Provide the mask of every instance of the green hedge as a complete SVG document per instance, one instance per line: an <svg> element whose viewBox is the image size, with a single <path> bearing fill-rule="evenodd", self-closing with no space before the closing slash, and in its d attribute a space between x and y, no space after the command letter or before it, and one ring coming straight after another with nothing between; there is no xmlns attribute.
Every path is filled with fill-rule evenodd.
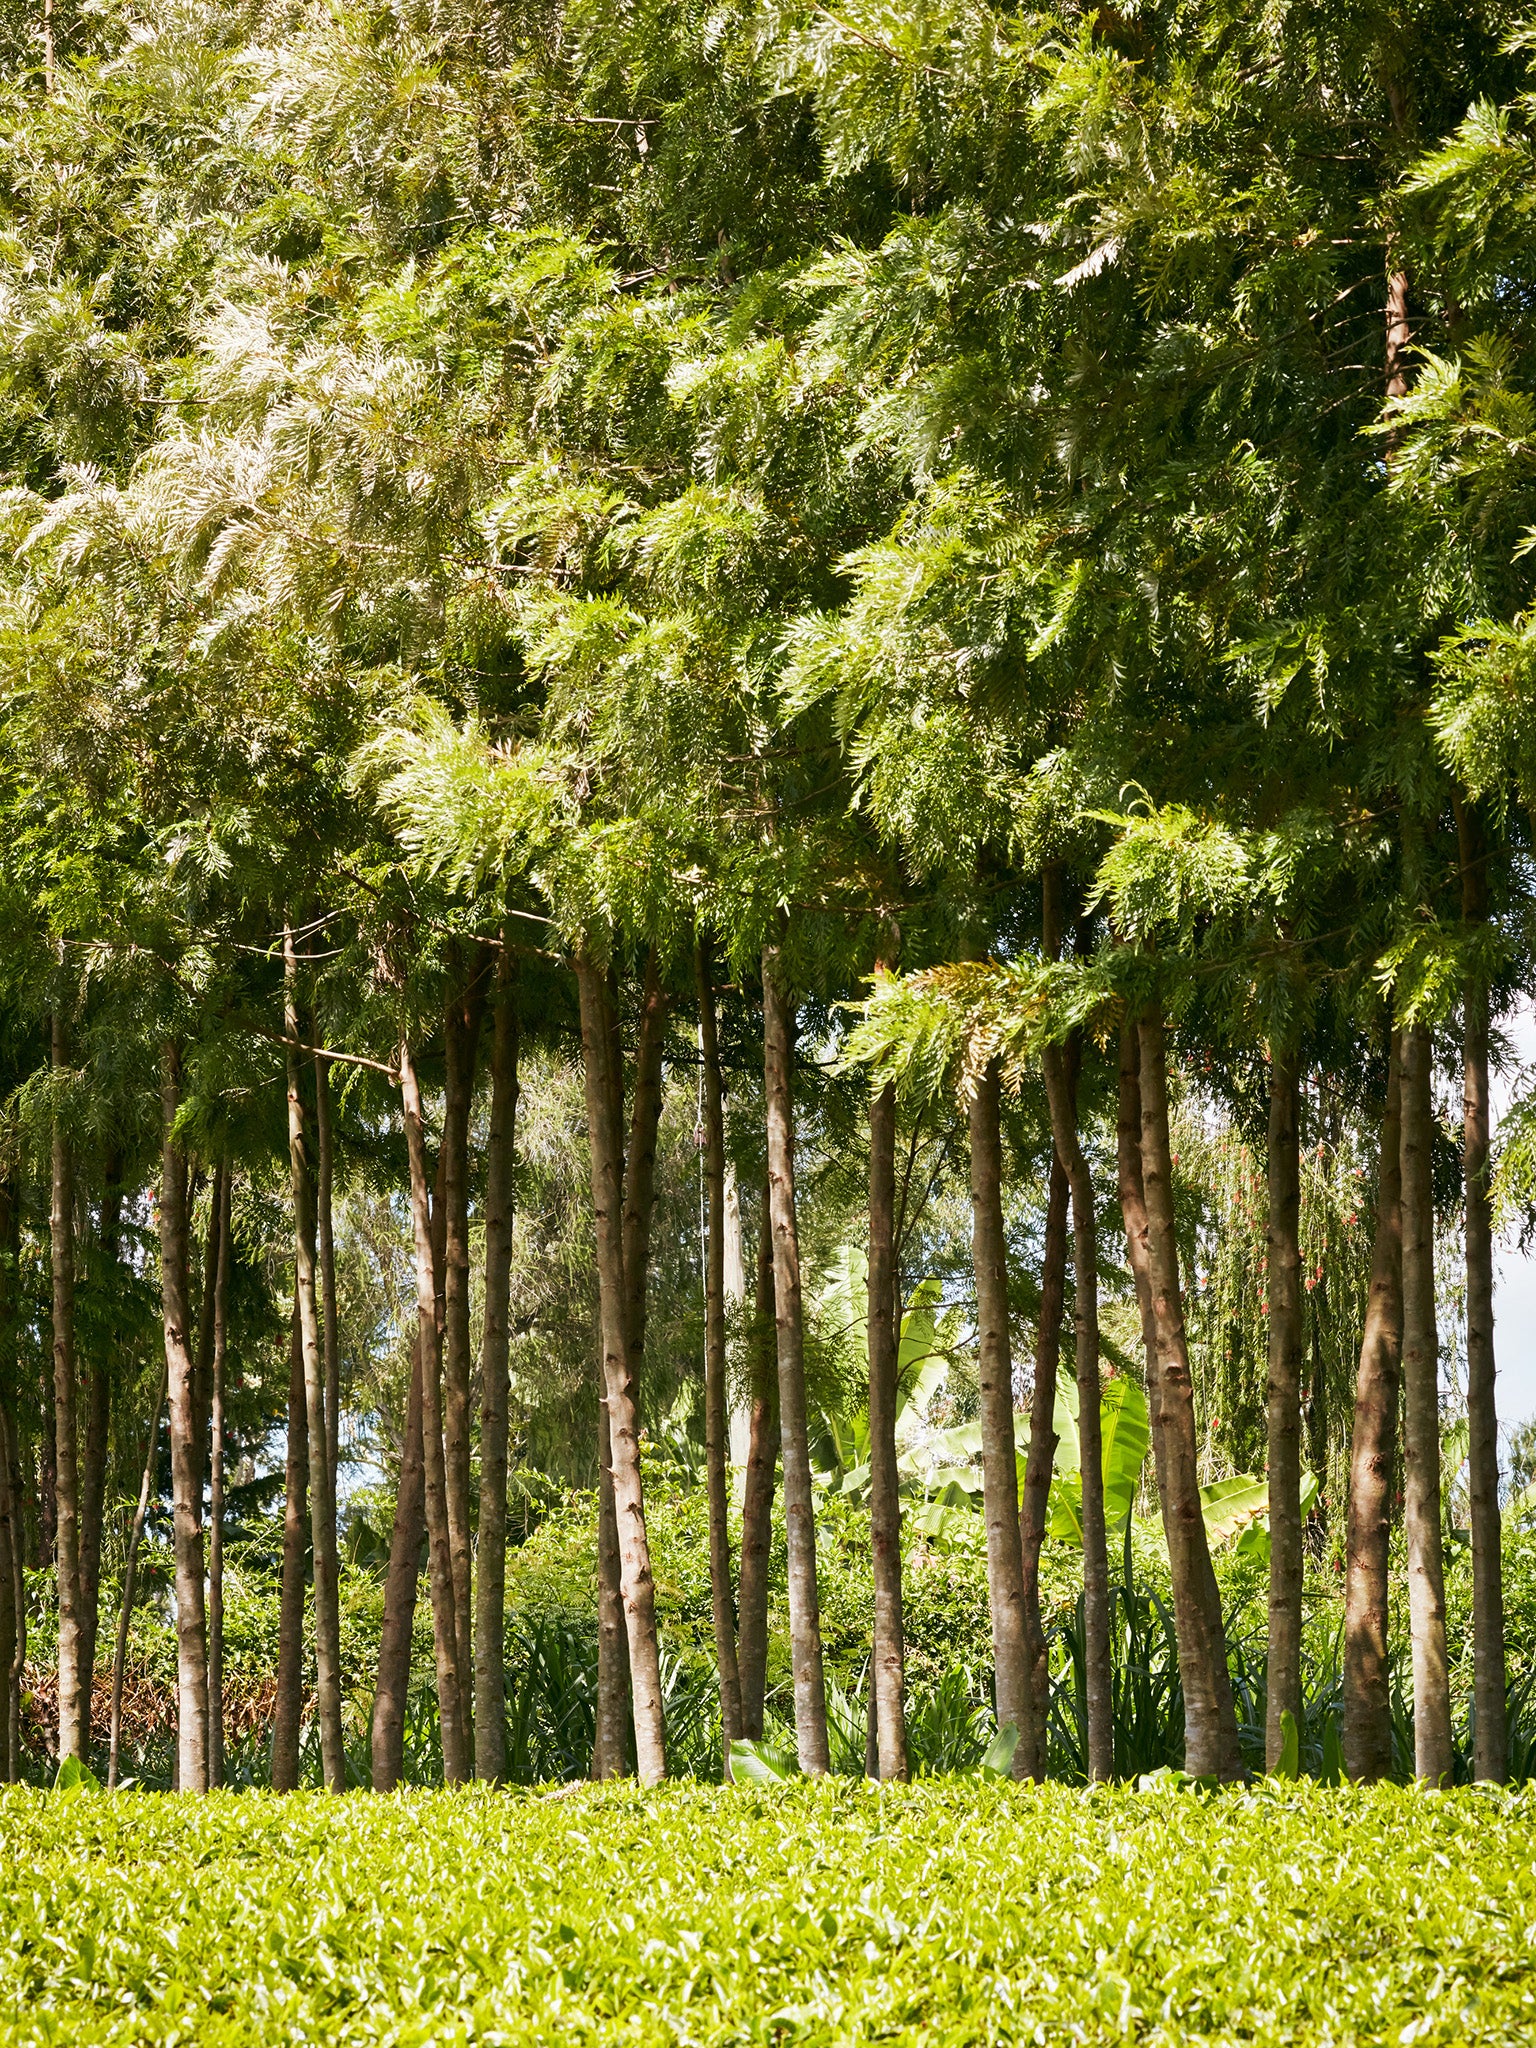
<svg viewBox="0 0 1536 2048"><path fill-rule="evenodd" d="M587 1787L561 1794L483 1793L185 1799L10 1791L0 1796L7 1908L0 1940L0 2030L7 2041L260 2043L895 2042L1526 2043L1536 2038L1536 1796L1276 1787L1204 1797L1169 1789L1080 1793L952 1779L884 1791L851 1781L762 1789Z"/></svg>

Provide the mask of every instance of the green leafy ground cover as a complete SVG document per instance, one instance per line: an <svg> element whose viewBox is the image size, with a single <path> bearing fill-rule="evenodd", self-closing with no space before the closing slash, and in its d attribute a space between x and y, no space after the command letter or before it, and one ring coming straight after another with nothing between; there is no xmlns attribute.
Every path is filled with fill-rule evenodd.
<svg viewBox="0 0 1536 2048"><path fill-rule="evenodd" d="M0 1795L6 1907L0 1958L0 2029L10 2042L777 2042L1526 2043L1536 2038L1536 1796L1267 1786L1228 1795L1025 1788L952 1780L887 1791L848 1782L765 1790L586 1788L572 1792L323 1798Z"/></svg>

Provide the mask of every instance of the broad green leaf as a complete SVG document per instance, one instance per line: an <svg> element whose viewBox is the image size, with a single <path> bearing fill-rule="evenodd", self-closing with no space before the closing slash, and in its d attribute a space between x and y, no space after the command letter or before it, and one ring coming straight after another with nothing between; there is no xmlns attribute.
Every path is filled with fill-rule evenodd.
<svg viewBox="0 0 1536 2048"><path fill-rule="evenodd" d="M102 1789L100 1781L90 1769L77 1758L70 1757L63 1760L57 1772L53 1788L55 1794L61 1796L71 1796L89 1792L98 1792Z"/></svg>
<svg viewBox="0 0 1536 2048"><path fill-rule="evenodd" d="M982 1776L1004 1778L1011 1776L1012 1761L1019 1741L1018 1727L1011 1721L1002 1725L995 1734L980 1762L979 1770Z"/></svg>
<svg viewBox="0 0 1536 2048"><path fill-rule="evenodd" d="M1299 1735L1295 1717L1288 1708L1282 1711L1282 1744L1281 1755L1273 1775L1283 1779L1294 1780L1299 1777Z"/></svg>
<svg viewBox="0 0 1536 2048"><path fill-rule="evenodd" d="M1222 1544L1268 1512L1268 1480L1247 1475L1238 1475L1200 1488L1200 1503L1208 1542L1213 1546Z"/></svg>
<svg viewBox="0 0 1536 2048"><path fill-rule="evenodd" d="M772 1784L785 1782L799 1775L797 1767L761 1741L736 1739L731 1744L731 1764L733 1781L749 1783Z"/></svg>

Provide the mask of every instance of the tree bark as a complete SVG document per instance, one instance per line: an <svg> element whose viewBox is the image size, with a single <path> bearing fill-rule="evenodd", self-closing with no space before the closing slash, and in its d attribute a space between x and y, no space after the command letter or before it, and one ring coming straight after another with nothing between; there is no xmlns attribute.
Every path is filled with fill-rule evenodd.
<svg viewBox="0 0 1536 2048"><path fill-rule="evenodd" d="M1464 1076L1463 1167L1465 1210L1470 1515L1473 1577L1474 1686L1474 1775L1476 1780L1503 1783L1507 1775L1508 1751L1494 1320L1493 1228L1489 1177L1490 1127L1488 1066L1489 998L1486 980L1473 970L1464 985ZM1487 922L1483 848L1476 815L1467 801L1458 804L1463 919L1474 929Z"/></svg>
<svg viewBox="0 0 1536 2048"><path fill-rule="evenodd" d="M51 1235L53 1399L55 1498L54 1556L58 1603L58 1757L86 1761L89 1755L90 1671L85 1668L80 1579L80 1502L76 1411L74 1179L72 1149L62 1116L56 1108L52 1118ZM67 1027L60 1011L52 1019L52 1065L55 1087L60 1087L69 1062Z"/></svg>
<svg viewBox="0 0 1536 2048"><path fill-rule="evenodd" d="M1034 1704L1030 1694L1020 1534L1005 1233L1003 1212L999 1068L993 1059L978 1078L969 1105L970 1168L977 1317L979 1388L989 1598L995 1671L995 1710L999 1729L1011 1723L1020 1734L1034 1722ZM1024 1762L1015 1750L1014 1775L1023 1776Z"/></svg>
<svg viewBox="0 0 1536 2048"><path fill-rule="evenodd" d="M107 1469L110 1446L111 1373L108 1353L100 1346L87 1369L85 1422L80 1458L80 1600L81 1668L85 1678L86 1740L88 1752L95 1738L89 1714L100 1626L100 1570ZM120 1162L115 1154L108 1161L100 1209L99 1249L103 1265L115 1271L120 1249L122 1191Z"/></svg>
<svg viewBox="0 0 1536 2048"><path fill-rule="evenodd" d="M1416 1774L1430 1785L1450 1784L1453 1765L1442 1552L1438 1340L1435 1309L1432 1174L1431 1038L1428 1025L1417 1023L1404 1028L1401 1047L1402 1251L1403 1315L1402 1365L1405 1405L1404 1517L1407 1536Z"/></svg>
<svg viewBox="0 0 1536 2048"><path fill-rule="evenodd" d="M1388 1634L1390 1529L1398 1412L1403 1309L1402 1259L1400 1079L1399 1036L1392 1033L1379 1153L1375 1225L1368 1301L1355 1389L1347 1522L1342 1745L1346 1769L1356 1783L1388 1777L1393 1761Z"/></svg>
<svg viewBox="0 0 1536 2048"><path fill-rule="evenodd" d="M762 1191L752 1361L752 1396L748 1453L744 1480L743 1523L738 1595L738 1664L742 1703L742 1733L747 1739L760 1740L763 1734L766 1680L768 1584L772 1537L772 1510L780 1443L777 1394L773 1240L769 1193L766 1182Z"/></svg>
<svg viewBox="0 0 1536 2048"><path fill-rule="evenodd" d="M1301 1727L1302 1543L1301 1509L1301 1387L1303 1331L1300 1242L1299 1063L1295 1045L1277 1037L1271 1044L1267 1166L1267 1274L1269 1305L1267 1416L1270 1542L1268 1613L1266 1764L1271 1773L1279 1767L1285 1744L1284 1715Z"/></svg>
<svg viewBox="0 0 1536 2048"><path fill-rule="evenodd" d="M1045 1707L1049 1697L1049 1650L1040 1607L1039 1579L1057 1437L1054 1420L1064 1306L1069 1185L1067 1177L1052 1145L1043 1246L1041 1294L1031 1406L1031 1424L1020 1513L1021 1563L1025 1618L1026 1666L1028 1675L1029 1727L1021 1730L1022 1775L1043 1782L1046 1773L1047 1725Z"/></svg>
<svg viewBox="0 0 1536 2048"><path fill-rule="evenodd" d="M309 1458L306 1386L298 1302L296 1293L290 1333L290 1368L278 1664L273 1727L270 1781L273 1792L296 1792L299 1780L299 1748L304 1670L305 1536Z"/></svg>
<svg viewBox="0 0 1536 2048"><path fill-rule="evenodd" d="M1200 1507L1196 1429L1176 1240L1166 1088L1166 1053L1161 1008L1154 1003L1138 1022L1144 1257L1157 1362L1155 1426L1161 1445L1159 1467L1165 1533L1170 1561L1180 1671L1185 1700L1187 1773L1233 1781L1242 1775L1221 1608Z"/></svg>
<svg viewBox="0 0 1536 2048"><path fill-rule="evenodd" d="M159 1207L163 1327L168 1376L172 1468L178 1663L178 1786L182 1791L202 1792L207 1790L207 1652L200 1460L198 1456L196 1378L189 1331L187 1160L173 1127L180 1104L181 1064L177 1047L167 1043L162 1060L162 1168Z"/></svg>
<svg viewBox="0 0 1536 2048"><path fill-rule="evenodd" d="M419 1338L413 1347L404 1436L387 1574L375 1693L371 1721L371 1783L376 1792L390 1792L399 1784L403 1767L403 1735L409 1688L413 1626L419 1571L420 1550L425 1528L422 1414L422 1349Z"/></svg>
<svg viewBox="0 0 1536 2048"><path fill-rule="evenodd" d="M0 1180L0 1326L4 1347L0 1357L0 1500L7 1516L10 1539L0 1591L0 1604L9 1609L8 1654L0 1670L5 1686L5 1736L3 1761L7 1782L19 1783L21 1767L21 1685L27 1646L27 1627L24 1568L26 1543L18 1452L17 1399L19 1384L20 1253L21 1212L19 1183L14 1173Z"/></svg>
<svg viewBox="0 0 1536 2048"><path fill-rule="evenodd" d="M770 1212L773 1240L779 1404L788 1560L788 1584L797 1748L801 1770L808 1776L827 1772L830 1762L821 1635L813 1497L809 1455L803 1319L796 1199L792 1077L793 1021L776 946L763 953L766 1124Z"/></svg>
<svg viewBox="0 0 1536 2048"><path fill-rule="evenodd" d="M338 1556L335 1502L332 1491L325 1403L325 1365L319 1321L312 1143L303 1102L297 986L297 960L290 933L285 929L285 1029L287 1040L287 1107L296 1268L296 1289L304 1370L316 1655L317 1713L325 1787L335 1793L346 1789L341 1697Z"/></svg>
<svg viewBox="0 0 1536 2048"><path fill-rule="evenodd" d="M109 1723L108 1789L115 1789L119 1778L122 1694L125 1674L127 1644L136 1589L137 1561L150 1500L157 1457L160 1416L166 1401L168 1374L163 1366L151 1412L139 1493L129 1533L119 1607L111 1679Z"/></svg>
<svg viewBox="0 0 1536 2048"><path fill-rule="evenodd" d="M729 1527L728 1443L725 1269L726 1239L724 1097L719 1055L712 949L706 936L698 937L696 953L702 1083L703 1162L707 1200L705 1255L705 1424L711 1594L721 1719L724 1778L731 1779L731 1744L743 1734Z"/></svg>
<svg viewBox="0 0 1536 2048"><path fill-rule="evenodd" d="M605 976L590 955L581 952L575 961L579 989L596 1236L603 1370L615 1522L630 1673L637 1770L643 1784L659 1782L666 1774L666 1755L654 1593L640 1469L638 1418L630 1382L629 1299L624 1258L622 1092L614 1061L614 1034Z"/></svg>
<svg viewBox="0 0 1536 2048"><path fill-rule="evenodd" d="M481 962L467 984L450 999L445 1016L446 1077L443 1138L445 1231L440 1285L443 1299L442 1382L444 1468L461 1700L467 1717L474 1693L471 1507L469 1207L469 1137L479 1036L484 1009Z"/></svg>
<svg viewBox="0 0 1536 2048"><path fill-rule="evenodd" d="M504 1675L506 1523L507 1519L510 1284L513 1242L513 1172L519 1092L519 1017L514 958L503 932L498 962L491 1062L492 1092L486 1159L485 1210L485 1283L481 1352L481 1469L475 1629L476 1679L475 1752L477 1777L494 1782L505 1775L505 1714Z"/></svg>
<svg viewBox="0 0 1536 2048"><path fill-rule="evenodd" d="M404 1726L410 1688L414 1618L425 1528L424 1457L422 1418L422 1354L419 1333L413 1344L412 1365L386 1584L374 1705L371 1721L371 1779L374 1791L393 1791L402 1775ZM434 1271L439 1268L442 1241L442 1163L440 1159L432 1216Z"/></svg>
<svg viewBox="0 0 1536 2048"><path fill-rule="evenodd" d="M870 1501L874 1604L873 1653L871 1681L878 1775L883 1780L906 1780L909 1776L904 1703L904 1632L900 1494L896 1436L900 1334L896 1242L896 1097L894 1084L888 1082L871 1100L869 1114L870 1139L867 1292L870 1454Z"/></svg>
<svg viewBox="0 0 1536 2048"><path fill-rule="evenodd" d="M1099 1347L1096 1213L1091 1176L1078 1133L1076 1097L1064 1047L1046 1046L1042 1058L1056 1155L1064 1167L1070 1191L1073 1230L1075 1289L1075 1374L1077 1387L1084 1556L1084 1627L1089 1779L1106 1783L1113 1775L1113 1684L1110 1658L1109 1585L1104 1498Z"/></svg>
<svg viewBox="0 0 1536 2048"><path fill-rule="evenodd" d="M427 1164L420 1093L408 1041L401 1039L399 1065L409 1164L417 1289L418 1339L421 1348L424 1496L444 1777L449 1784L463 1782L470 1774L469 1732L465 1724L465 1704L460 1684L459 1637L446 1493L440 1330Z"/></svg>
<svg viewBox="0 0 1536 2048"><path fill-rule="evenodd" d="M19 1729L13 1737L13 1705L9 1676L16 1646L17 1612L11 1596L16 1542L20 1536L14 1509L9 1463L2 1453L9 1436L9 1418L0 1419L0 1668L7 1682L0 1703L0 1779L7 1783L17 1782L12 1760L19 1748Z"/></svg>
<svg viewBox="0 0 1536 2048"><path fill-rule="evenodd" d="M0 1399L0 1462L3 1466L3 1490L9 1518L9 1582L0 1597L8 1595L11 1613L9 1631L10 1655L5 1674L7 1683L5 1764L8 1783L21 1782L21 1694L27 1647L27 1626L24 1569L25 1557L25 1532L22 1518L14 1407Z"/></svg>
<svg viewBox="0 0 1536 2048"><path fill-rule="evenodd" d="M227 1312L231 1238L232 1179L228 1163L222 1163L215 1181L215 1230L217 1249L213 1296L213 1346L210 1409L210 1485L208 1593L208 1683L209 1705L208 1764L210 1787L216 1789L223 1785L225 1762L223 1664L224 1637L223 1550Z"/></svg>
<svg viewBox="0 0 1536 2048"><path fill-rule="evenodd" d="M328 1059L319 1051L313 1056L316 1106L316 1159L315 1192L318 1268L320 1293L327 1467L332 1501L336 1498L339 1464L339 1340L334 1243L334 1148Z"/></svg>

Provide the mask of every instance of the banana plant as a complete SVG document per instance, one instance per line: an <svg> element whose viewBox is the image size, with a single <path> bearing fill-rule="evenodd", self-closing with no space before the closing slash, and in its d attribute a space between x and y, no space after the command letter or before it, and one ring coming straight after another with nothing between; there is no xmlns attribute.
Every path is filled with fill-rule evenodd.
<svg viewBox="0 0 1536 2048"><path fill-rule="evenodd" d="M1131 1512L1151 1439L1146 1392L1129 1377L1115 1376L1101 1387L1102 1462L1106 1534L1111 1537L1123 1531ZM1054 1422L1058 1440L1047 1518L1047 1534L1054 1539L1082 1547L1082 1492L1078 1422L1078 1391L1074 1382L1064 1378L1058 1381ZM1025 1427L1024 1448L1029 1441Z"/></svg>
<svg viewBox="0 0 1536 2048"><path fill-rule="evenodd" d="M926 1422L927 1411L947 1372L947 1317L942 1310L942 1287L938 1280L929 1277L918 1283L902 1319L898 1351L896 1436L899 1452L910 1456ZM844 1244L829 1263L816 1294L816 1314L824 1340L845 1349L867 1367L867 1263L859 1247ZM817 1468L813 1476L824 1490L861 1500L867 1495L870 1477L870 1440L867 1408L862 1405L849 1415L823 1411L816 1446Z"/></svg>

